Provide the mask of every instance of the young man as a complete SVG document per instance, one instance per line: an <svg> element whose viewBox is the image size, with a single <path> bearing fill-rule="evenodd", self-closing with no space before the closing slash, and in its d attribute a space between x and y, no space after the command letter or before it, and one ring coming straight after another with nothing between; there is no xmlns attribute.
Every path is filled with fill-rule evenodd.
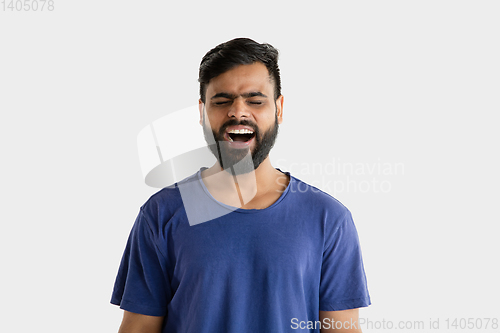
<svg viewBox="0 0 500 333"><path fill-rule="evenodd" d="M370 304L357 233L349 211L333 197L272 166L269 158L283 115L283 108L277 50L270 45L257 43L251 39L238 38L222 44L207 53L200 64L200 121L208 144L218 161L210 168L201 168L198 173L155 194L142 206L130 236L120 267L111 302L125 310L120 332L182 333L187 332L324 332L359 332L358 309Z"/></svg>

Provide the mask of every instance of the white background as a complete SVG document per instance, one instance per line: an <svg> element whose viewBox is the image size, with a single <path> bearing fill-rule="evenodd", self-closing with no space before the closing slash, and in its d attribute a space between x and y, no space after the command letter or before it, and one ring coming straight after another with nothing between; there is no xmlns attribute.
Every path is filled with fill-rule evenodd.
<svg viewBox="0 0 500 333"><path fill-rule="evenodd" d="M274 164L334 195L352 211L359 232L373 305L361 311L360 315L379 326L363 332L382 332L381 321L424 321L428 332L429 319L440 319L440 332L465 332L469 329L446 330L446 318L499 318L499 181L498 126L500 75L500 4L496 1L429 1L255 2L81 1L54 0L54 10L40 12L0 10L1 218L0 244L2 269L0 290L2 309L1 332L115 332L123 312L109 302L119 262L138 209L156 189L147 187L141 177L135 137L143 127L166 114L196 104L198 97L197 71L202 56L213 46L235 37L248 37L275 45L281 52L280 62L285 100L284 119L272 157ZM332 174L325 166L333 161L345 169Z"/></svg>

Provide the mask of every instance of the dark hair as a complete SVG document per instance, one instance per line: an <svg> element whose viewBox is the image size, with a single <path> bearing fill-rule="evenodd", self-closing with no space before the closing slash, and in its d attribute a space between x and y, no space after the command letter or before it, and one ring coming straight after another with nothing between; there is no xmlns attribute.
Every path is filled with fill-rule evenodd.
<svg viewBox="0 0 500 333"><path fill-rule="evenodd" d="M278 65L278 50L271 45L266 43L260 44L251 39L245 38L237 38L221 44L206 53L201 62L199 70L200 96L201 100L205 103L206 88L211 79L216 77L239 65L248 65L257 62L264 63L275 86L274 92L276 100L281 94L281 84L280 73Z"/></svg>

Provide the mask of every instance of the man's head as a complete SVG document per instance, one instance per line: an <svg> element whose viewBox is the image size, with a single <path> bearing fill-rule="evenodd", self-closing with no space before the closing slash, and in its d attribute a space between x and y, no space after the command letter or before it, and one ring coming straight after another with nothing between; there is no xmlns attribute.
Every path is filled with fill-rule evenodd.
<svg viewBox="0 0 500 333"><path fill-rule="evenodd" d="M205 54L200 64L199 72L200 94L200 99L204 104L206 101L206 90L210 80L218 76L239 65L248 65L259 62L265 65L268 71L270 78L274 84L274 99L277 99L281 94L281 82L280 73L278 65L278 50L271 45L266 43L261 44L247 38L237 38L221 44L220 44Z"/></svg>
<svg viewBox="0 0 500 333"><path fill-rule="evenodd" d="M240 38L222 44L209 51L202 60L200 67L200 122L203 126L205 137L210 148L222 167L226 169L239 162L250 161L244 157L251 151L252 161L243 167L241 162L238 166L242 168L236 173L246 173L254 170L265 160L274 144L278 131L278 126L282 121L282 115L283 97L281 93L279 70L277 62L278 52L275 48L268 44L259 44L249 39Z"/></svg>

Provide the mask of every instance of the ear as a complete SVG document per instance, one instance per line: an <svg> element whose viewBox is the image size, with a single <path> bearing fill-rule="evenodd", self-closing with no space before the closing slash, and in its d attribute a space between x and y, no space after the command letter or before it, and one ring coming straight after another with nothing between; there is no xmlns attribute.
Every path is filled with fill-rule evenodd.
<svg viewBox="0 0 500 333"><path fill-rule="evenodd" d="M278 124L281 124L283 120L283 109L284 97L285 96L281 95L276 99L276 108L277 112Z"/></svg>
<svg viewBox="0 0 500 333"><path fill-rule="evenodd" d="M199 100L199 116L200 114L199 124L203 126L203 118L204 108L204 104L201 100L200 98Z"/></svg>

